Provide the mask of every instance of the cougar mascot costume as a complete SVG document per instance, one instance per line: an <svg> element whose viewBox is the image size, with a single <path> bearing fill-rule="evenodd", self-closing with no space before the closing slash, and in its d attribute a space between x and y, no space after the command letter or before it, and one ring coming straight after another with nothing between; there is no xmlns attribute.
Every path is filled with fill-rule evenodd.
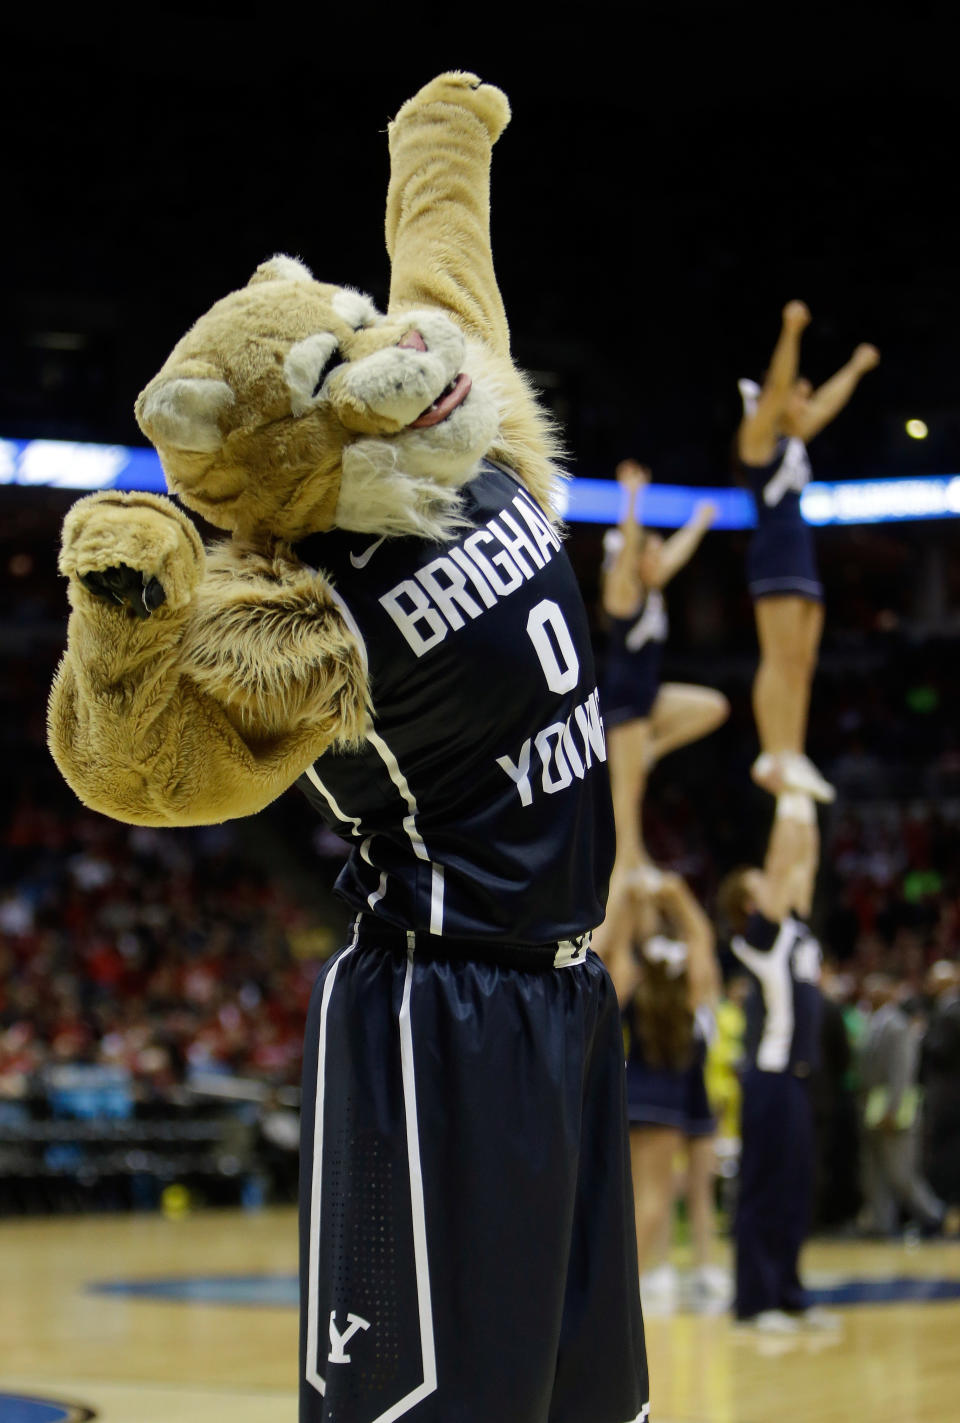
<svg viewBox="0 0 960 1423"><path fill-rule="evenodd" d="M554 437L512 357L489 244L489 155L510 115L503 93L465 73L439 76L403 106L390 128L391 173L385 222L392 283L385 316L360 292L318 282L298 259L276 256L196 322L137 400L137 420L158 451L171 495L231 536L208 549L178 504L150 494L103 492L78 501L65 520L60 567L69 580L69 642L50 697L50 748L66 779L87 806L131 824L177 827L256 813L295 782L354 848L338 886L357 911L350 943L321 970L307 1022L304 1060L301 1233L301 1420L540 1423L567 1418L626 1423L646 1417L646 1369L638 1301L617 1002L588 937L601 918L613 850L605 749L584 608L558 536Z"/></svg>

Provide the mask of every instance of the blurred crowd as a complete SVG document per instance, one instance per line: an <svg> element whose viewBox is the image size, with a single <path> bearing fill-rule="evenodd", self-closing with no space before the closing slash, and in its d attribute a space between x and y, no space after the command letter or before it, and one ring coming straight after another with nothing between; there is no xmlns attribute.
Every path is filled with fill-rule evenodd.
<svg viewBox="0 0 960 1423"><path fill-rule="evenodd" d="M871 1238L890 1238L908 1231L920 1236L960 1232L960 964L953 960L936 960L921 974L919 990L912 978L878 970L866 972L828 962L823 979L822 1062L813 1082L817 1151L815 1166L815 1224L819 1230L856 1232ZM728 975L717 1017L718 1031L708 1056L707 1080L710 1097L719 1116L719 1160L735 1163L740 1114L739 1077L747 980L734 972Z"/></svg>
<svg viewBox="0 0 960 1423"><path fill-rule="evenodd" d="M83 810L60 780L45 748L45 698L63 637L63 588L52 567L58 506L44 510L27 498L11 504L4 540L7 578L0 596L0 640L4 645L0 774L5 810L0 820L0 1102L42 1102L51 1076L68 1064L97 1065L124 1073L137 1102L164 1101L200 1078L249 1079L275 1087L298 1083L305 1006L322 956L337 946L343 925L297 889L297 881L330 884L344 848L295 792L270 811L259 841L248 825L164 832L123 827ZM841 792L837 805L821 815L823 850L815 923L827 959L824 1064L817 1090L820 1149L818 1219L826 1227L859 1221L864 1230L933 1229L940 1205L960 1203L960 674L948 637L911 634L902 549L890 558L826 568L833 615L812 703L811 751ZM734 708L727 726L654 770L646 803L645 838L656 863L680 871L709 910L721 876L734 864L758 860L769 830L769 797L745 788L756 745L748 694L755 653L743 592L728 576L731 549L710 554L710 542L672 605L666 675L721 687ZM740 985L727 958L728 993L710 1077L721 1115L735 1135ZM576 530L570 549L589 598L595 567L591 534ZM265 838L278 848L272 863L261 853Z"/></svg>
<svg viewBox="0 0 960 1423"><path fill-rule="evenodd" d="M162 1095L202 1073L260 1078L277 1085L299 1081L302 1027L317 960L298 958L293 948L310 934L304 913L241 847L231 826L173 833L124 827L78 809L71 813L24 798L15 806L2 835L3 887L0 893L0 1095L11 1099L36 1093L51 1069L66 1063L97 1063L122 1068L140 1100Z"/></svg>
<svg viewBox="0 0 960 1423"><path fill-rule="evenodd" d="M237 825L174 832L124 827L82 810L51 782L42 798L26 793L12 805L0 838L0 1099L41 1101L60 1068L73 1063L120 1069L139 1103L170 1099L183 1087L218 1076L282 1086L299 1081L303 1019L322 953L336 947L336 936L319 937L311 914L287 885L267 871ZM827 824L821 937L826 951L824 1061L816 1089L819 1144L817 1221L824 1229L850 1225L885 1236L906 1227L939 1230L947 1206L960 1204L960 1015L958 825L951 816L926 804L888 805L844 806ZM673 781L649 802L656 858L687 874L709 898L718 863L709 828L683 785ZM708 1078L726 1135L736 1138L741 981L727 959L727 992ZM335 837L304 834L313 819L296 796L286 798L281 811L315 865L343 854Z"/></svg>
<svg viewBox="0 0 960 1423"><path fill-rule="evenodd" d="M861 973L879 969L903 976L917 992L926 969L934 960L960 955L960 799L843 799L821 815L822 855L815 914L817 932L828 957ZM770 819L770 799L743 787L725 768L732 763L708 741L675 757L678 767L686 760L681 780L670 763L654 774L644 811L646 838L655 861L683 874L695 887L702 901L710 906L719 878L734 864L759 860Z"/></svg>

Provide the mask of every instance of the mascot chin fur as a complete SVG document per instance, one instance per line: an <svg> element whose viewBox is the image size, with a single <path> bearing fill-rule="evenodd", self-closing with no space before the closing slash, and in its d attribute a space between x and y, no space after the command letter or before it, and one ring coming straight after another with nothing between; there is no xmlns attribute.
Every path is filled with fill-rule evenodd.
<svg viewBox="0 0 960 1423"><path fill-rule="evenodd" d="M302 562L291 547L310 535L336 528L389 537L409 535L441 541L457 529L460 494L484 457L507 464L551 518L556 514L557 448L551 426L510 357L508 328L493 269L489 233L489 172L492 146L510 119L505 95L468 73L449 73L430 82L402 108L389 129L391 173L385 222L392 284L385 316L360 292L319 282L299 260L279 255L262 264L246 286L215 303L183 338L136 402L137 421L158 450L171 494L232 538L206 549L191 521L169 499L144 493L103 492L80 500L66 518L59 567L69 580L69 645L54 682L49 709L49 744L60 770L84 804L127 823L170 826L211 823L256 812L286 790L327 747L356 745L364 737L371 701L364 658L327 578Z"/></svg>

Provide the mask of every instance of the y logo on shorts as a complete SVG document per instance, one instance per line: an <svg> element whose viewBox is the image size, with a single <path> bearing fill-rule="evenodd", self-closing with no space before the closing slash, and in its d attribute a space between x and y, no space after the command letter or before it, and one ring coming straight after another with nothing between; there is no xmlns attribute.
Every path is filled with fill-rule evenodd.
<svg viewBox="0 0 960 1423"><path fill-rule="evenodd" d="M331 1310L329 1324L329 1336L331 1348L328 1358L328 1363L345 1364L351 1362L351 1356L345 1352L345 1347L353 1336L360 1330L366 1331L371 1327L370 1322L352 1313L347 1314L348 1327L342 1335L337 1328L335 1320L336 1310Z"/></svg>

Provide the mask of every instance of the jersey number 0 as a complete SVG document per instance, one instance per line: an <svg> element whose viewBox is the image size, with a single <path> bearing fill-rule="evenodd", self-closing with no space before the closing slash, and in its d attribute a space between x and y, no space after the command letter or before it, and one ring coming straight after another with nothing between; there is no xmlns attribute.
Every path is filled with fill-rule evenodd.
<svg viewBox="0 0 960 1423"><path fill-rule="evenodd" d="M559 605L554 600L544 599L529 612L526 629L539 659L548 688L555 693L565 693L576 687L579 679L580 665L570 632Z"/></svg>

